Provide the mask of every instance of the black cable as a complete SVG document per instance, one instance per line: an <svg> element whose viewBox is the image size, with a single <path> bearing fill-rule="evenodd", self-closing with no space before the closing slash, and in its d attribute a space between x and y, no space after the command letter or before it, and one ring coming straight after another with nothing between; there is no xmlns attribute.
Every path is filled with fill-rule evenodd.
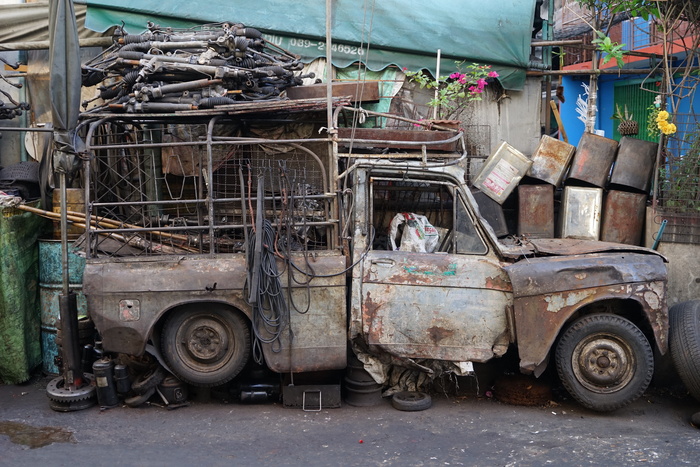
<svg viewBox="0 0 700 467"><path fill-rule="evenodd" d="M270 221L263 219L262 252L259 261L259 279L258 284L252 285L247 283L246 288L253 286L258 289L249 291L255 298L255 302L249 303L252 307L252 326L254 334L253 351L253 357L257 363L263 364L262 344L270 344L273 352L280 352L282 348L280 336L285 326L289 324L289 309L285 299L279 273L277 267L274 253L271 248L274 244L275 232ZM247 260L250 269L255 263L256 236L252 233L249 237ZM290 332L290 338L294 335Z"/></svg>

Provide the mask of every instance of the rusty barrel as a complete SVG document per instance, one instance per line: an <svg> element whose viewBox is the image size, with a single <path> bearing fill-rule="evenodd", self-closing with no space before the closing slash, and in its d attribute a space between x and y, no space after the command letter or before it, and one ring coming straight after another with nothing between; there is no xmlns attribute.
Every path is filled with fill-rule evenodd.
<svg viewBox="0 0 700 467"><path fill-rule="evenodd" d="M518 201L519 205L518 220L518 235L533 238L554 238L554 185L548 184L539 184L537 185L520 185L518 188Z"/></svg>
<svg viewBox="0 0 700 467"><path fill-rule="evenodd" d="M41 331L42 369L46 374L57 375L59 370L55 363L55 358L58 354L57 335L60 313L59 298L62 294L63 277L62 249L60 240L48 239L39 239L39 283ZM71 251L73 242L69 242L68 264L70 289L77 293L78 317L84 317L88 314L86 300L82 292L82 283L85 260Z"/></svg>
<svg viewBox="0 0 700 467"><path fill-rule="evenodd" d="M533 163L528 172L527 175L531 177L548 183L555 186L559 186L563 180L566 171L576 150L575 146L551 137L547 135L543 135L537 148L533 154L532 159Z"/></svg>
<svg viewBox="0 0 700 467"><path fill-rule="evenodd" d="M651 179L658 149L658 143L638 139L625 136L621 139L617 157L611 176L610 183L616 185L635 189L648 193L651 186Z"/></svg>
<svg viewBox="0 0 700 467"><path fill-rule="evenodd" d="M568 238L592 240L598 240L600 235L601 216L603 192L603 188L566 186L563 191L561 207L559 219L559 236L562 238Z"/></svg>
<svg viewBox="0 0 700 467"><path fill-rule="evenodd" d="M617 153L618 145L617 141L594 134L585 132L581 138L572 161L567 180L575 180L585 182L600 188L604 188L608 179L609 174Z"/></svg>
<svg viewBox="0 0 700 467"><path fill-rule="evenodd" d="M640 245L642 240L645 217L647 197L646 193L637 193L614 190L610 190L606 196L603 211L603 221L601 231L601 240L604 241L635 245Z"/></svg>

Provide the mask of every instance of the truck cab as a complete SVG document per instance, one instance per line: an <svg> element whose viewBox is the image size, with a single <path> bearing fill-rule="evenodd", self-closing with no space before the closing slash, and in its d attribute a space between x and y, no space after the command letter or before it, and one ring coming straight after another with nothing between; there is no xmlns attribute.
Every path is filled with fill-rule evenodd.
<svg viewBox="0 0 700 467"><path fill-rule="evenodd" d="M374 369L403 366L435 376L449 364L458 370L517 351L521 371L539 376L552 360L566 388L585 407L606 411L621 407L643 394L653 375L653 346L663 355L667 347L666 271L663 257L651 250L625 245L567 239L498 238L478 209L462 165L467 156L464 151L436 157L390 158L359 154L341 159L337 153L343 139L313 138L314 128L299 124L293 137L262 138L271 131L269 122L199 114L197 118L141 121L139 116L113 116L88 122L86 172L87 228L85 246L87 258L83 287L89 311L108 352L138 355L154 352L172 374L192 385L217 386L234 379L251 359L278 373L299 373L345 369L349 349ZM371 372L380 384L387 371ZM460 133L445 136L454 141Z"/></svg>

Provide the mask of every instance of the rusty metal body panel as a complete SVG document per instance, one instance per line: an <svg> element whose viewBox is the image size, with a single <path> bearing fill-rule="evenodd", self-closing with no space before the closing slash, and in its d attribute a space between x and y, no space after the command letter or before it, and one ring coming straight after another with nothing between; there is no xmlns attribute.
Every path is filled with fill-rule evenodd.
<svg viewBox="0 0 700 467"><path fill-rule="evenodd" d="M613 184L633 188L648 193L651 186L651 178L658 149L658 143L638 139L625 136L621 138L617 157L611 174L610 183Z"/></svg>
<svg viewBox="0 0 700 467"><path fill-rule="evenodd" d="M514 315L521 370L528 372L541 372L546 361L552 344L566 322L582 307L606 300L627 300L637 303L653 332L658 348L662 353L666 353L668 326L666 300L666 269L663 258L655 255L643 255L631 253L601 253L590 255L536 258L514 264L506 268L514 287Z"/></svg>
<svg viewBox="0 0 700 467"><path fill-rule="evenodd" d="M89 311L102 337L105 350L136 355L142 354L158 320L170 310L181 305L198 303L205 307L215 303L228 305L243 312L250 318L251 310L245 299L244 286L247 275L244 254L230 254L212 257L207 255L186 257L132 258L97 260L88 260L84 273L84 281ZM298 309L306 313L290 312L290 325L295 337L290 356L289 333L283 332L280 338L284 351L274 353L268 343L262 346L268 366L275 371L314 371L344 368L346 363L346 300L345 276L341 274L331 277L314 277L307 286L298 283L291 294ZM313 261L314 271L318 275L336 274L345 268L345 257L337 253L318 253ZM288 284L285 272L281 278L283 286ZM296 260L303 265L303 257ZM280 264L280 271L286 269Z"/></svg>
<svg viewBox="0 0 700 467"><path fill-rule="evenodd" d="M532 155L533 164L527 174L529 176L546 182L558 187L561 183L571 160L576 150L575 146L563 141L544 135L541 139L538 147Z"/></svg>
<svg viewBox="0 0 700 467"><path fill-rule="evenodd" d="M610 190L606 195L603 211L603 220L601 230L601 241L623 243L637 245L641 243L645 218L647 196L646 193L636 193L614 190Z"/></svg>
<svg viewBox="0 0 700 467"><path fill-rule="evenodd" d="M370 348L405 358L421 358L454 361L470 361L483 362L504 354L511 340L507 314L510 310L512 299L510 283L500 263L479 256L409 253L398 251L369 252L363 264L362 291L362 313L363 333Z"/></svg>
<svg viewBox="0 0 700 467"><path fill-rule="evenodd" d="M550 238L554 237L554 185L545 184L539 185L519 185L518 190L519 211L518 216L518 235L524 236L528 238Z"/></svg>
<svg viewBox="0 0 700 467"><path fill-rule="evenodd" d="M605 187L618 147L617 141L597 135L592 133L584 132L576 150L567 179L572 179L586 182L601 188Z"/></svg>

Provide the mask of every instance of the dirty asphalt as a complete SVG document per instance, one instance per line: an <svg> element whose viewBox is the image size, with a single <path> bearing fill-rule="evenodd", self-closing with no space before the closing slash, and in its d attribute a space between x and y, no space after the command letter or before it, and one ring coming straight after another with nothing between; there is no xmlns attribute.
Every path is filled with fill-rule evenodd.
<svg viewBox="0 0 700 467"><path fill-rule="evenodd" d="M426 411L406 412L395 410L387 399L373 407L355 407L344 404L339 408L310 412L269 402L249 406L194 394L188 406L172 410L152 404L136 408L121 406L103 411L97 406L77 412L64 413L51 410L44 392L49 377L39 377L23 385L0 385L0 465L25 466L45 465L146 466L200 465L215 466L303 465L308 466L347 465L378 466L388 465L431 466L458 465L477 466L698 465L700 457L700 431L690 424L690 416L700 409L700 404L687 396L682 388L653 388L631 405L608 415L585 410L556 390L549 404L536 407L508 405L495 399L488 391L459 390L451 395L433 394L433 406Z"/></svg>

